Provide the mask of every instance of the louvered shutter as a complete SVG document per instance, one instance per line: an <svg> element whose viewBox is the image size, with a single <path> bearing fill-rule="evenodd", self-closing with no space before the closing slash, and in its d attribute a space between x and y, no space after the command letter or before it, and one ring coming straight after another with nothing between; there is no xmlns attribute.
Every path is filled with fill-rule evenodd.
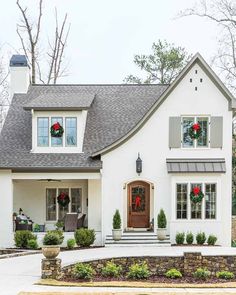
<svg viewBox="0 0 236 295"><path fill-rule="evenodd" d="M210 147L213 148L222 148L223 144L223 117L219 116L215 117L211 117L210 126Z"/></svg>
<svg viewBox="0 0 236 295"><path fill-rule="evenodd" d="M181 117L170 117L169 120L169 148L181 148Z"/></svg>

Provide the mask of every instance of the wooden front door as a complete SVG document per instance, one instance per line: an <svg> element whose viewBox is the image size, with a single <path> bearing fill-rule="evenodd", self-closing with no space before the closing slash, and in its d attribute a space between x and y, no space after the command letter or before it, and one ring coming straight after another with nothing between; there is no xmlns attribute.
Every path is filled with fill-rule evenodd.
<svg viewBox="0 0 236 295"><path fill-rule="evenodd" d="M150 186L148 183L141 181L137 181L130 183L128 186L128 227L139 228L149 228L149 224L150 200Z"/></svg>

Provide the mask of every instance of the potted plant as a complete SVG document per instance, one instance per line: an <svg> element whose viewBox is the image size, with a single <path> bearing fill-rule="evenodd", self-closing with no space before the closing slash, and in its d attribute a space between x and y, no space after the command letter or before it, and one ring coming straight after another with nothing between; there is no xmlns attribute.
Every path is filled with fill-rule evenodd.
<svg viewBox="0 0 236 295"><path fill-rule="evenodd" d="M55 225L57 230L63 230L64 226L64 222L63 221L59 221L59 219Z"/></svg>
<svg viewBox="0 0 236 295"><path fill-rule="evenodd" d="M114 215L113 218L113 229L112 231L113 239L116 241L120 240L122 236L121 223L121 219L120 215L119 210L116 210Z"/></svg>
<svg viewBox="0 0 236 295"><path fill-rule="evenodd" d="M166 216L163 209L161 209L157 217L157 223L158 227L157 232L157 238L160 240L165 240L166 238L166 227L167 223Z"/></svg>
<svg viewBox="0 0 236 295"><path fill-rule="evenodd" d="M55 259L58 255L60 252L60 247L61 241L60 237L58 233L52 232L51 233L50 231L46 233L43 239L43 243L42 250L43 255L48 259Z"/></svg>

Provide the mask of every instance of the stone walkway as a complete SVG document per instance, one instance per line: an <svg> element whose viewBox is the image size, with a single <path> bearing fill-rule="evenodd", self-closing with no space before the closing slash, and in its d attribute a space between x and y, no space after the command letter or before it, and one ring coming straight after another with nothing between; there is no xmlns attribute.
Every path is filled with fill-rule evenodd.
<svg viewBox="0 0 236 295"><path fill-rule="evenodd" d="M58 287L41 286L33 285L40 279L41 267L41 259L44 257L40 254L4 259L0 260L0 295L16 295L21 291L29 292L38 291L43 291L48 292L52 291L63 292L62 294L66 294L65 292L79 292L109 292L136 292L144 294L152 292L159 292L162 294L167 291L172 292L173 295L174 290L138 289L132 289L124 288L120 289L114 288L98 288L90 289L92 288ZM101 248L82 250L62 252L59 257L62 259L63 265L67 265L79 261L87 261L93 259L118 257L127 256L178 256L183 255L184 252L200 252L204 255L236 255L236 248L210 247L134 247L116 247L112 248ZM213 290L205 290L206 294L212 294ZM216 292L227 292L224 290L216 290ZM236 290L228 290L226 291L234 292L236 295ZM198 290L196 288L194 292L195 294ZM181 288L176 291L181 292Z"/></svg>

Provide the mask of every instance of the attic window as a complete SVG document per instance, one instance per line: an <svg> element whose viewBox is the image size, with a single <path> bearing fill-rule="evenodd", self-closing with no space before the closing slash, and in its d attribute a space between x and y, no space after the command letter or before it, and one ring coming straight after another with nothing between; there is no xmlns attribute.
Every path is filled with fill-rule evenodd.
<svg viewBox="0 0 236 295"><path fill-rule="evenodd" d="M203 81L202 77L200 80L201 84Z"/></svg>
<svg viewBox="0 0 236 295"><path fill-rule="evenodd" d="M195 91L197 91L197 87L195 87Z"/></svg>
<svg viewBox="0 0 236 295"><path fill-rule="evenodd" d="M192 78L190 78L190 83L192 83Z"/></svg>
<svg viewBox="0 0 236 295"><path fill-rule="evenodd" d="M199 71L195 70L195 74L199 73L197 72Z"/></svg>

